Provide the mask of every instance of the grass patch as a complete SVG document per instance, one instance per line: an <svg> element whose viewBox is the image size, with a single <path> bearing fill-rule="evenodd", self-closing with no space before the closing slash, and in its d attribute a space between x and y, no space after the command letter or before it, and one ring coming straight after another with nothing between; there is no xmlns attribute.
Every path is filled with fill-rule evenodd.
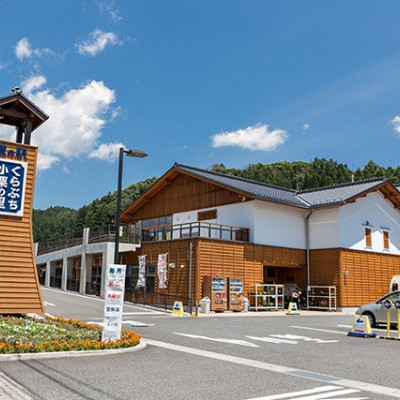
<svg viewBox="0 0 400 400"><path fill-rule="evenodd" d="M61 318L53 318L37 319L26 317L0 317L0 354L21 353L29 353L63 351L80 350L91 350L114 349L130 347L134 346L140 343L140 336L131 331L122 330L121 339L114 342L110 341L101 341L101 337L102 327L95 325L87 324L80 321Z"/></svg>

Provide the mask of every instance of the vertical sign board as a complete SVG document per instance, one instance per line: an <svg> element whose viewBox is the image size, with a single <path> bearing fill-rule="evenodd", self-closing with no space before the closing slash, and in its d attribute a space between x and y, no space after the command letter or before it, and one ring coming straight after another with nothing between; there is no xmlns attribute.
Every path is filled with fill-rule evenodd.
<svg viewBox="0 0 400 400"><path fill-rule="evenodd" d="M24 207L25 190L27 170L27 162L4 159L0 159L0 215L12 216L19 217L23 217Z"/></svg>
<svg viewBox="0 0 400 400"><path fill-rule="evenodd" d="M112 264L107 267L106 274L105 303L102 337L102 341L114 341L121 338L122 320L123 305L124 297L125 281L126 265Z"/></svg>

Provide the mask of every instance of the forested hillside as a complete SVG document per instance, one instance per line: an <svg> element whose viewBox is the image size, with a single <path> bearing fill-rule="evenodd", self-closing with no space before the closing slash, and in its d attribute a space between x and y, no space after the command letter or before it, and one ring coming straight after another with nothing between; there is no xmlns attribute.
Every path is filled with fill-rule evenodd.
<svg viewBox="0 0 400 400"><path fill-rule="evenodd" d="M315 158L312 162L279 162L268 164L252 164L243 169L226 168L222 163L213 165L210 170L283 187L300 190L351 182L353 174L355 180L360 180L383 176L387 177L394 183L400 183L400 166L384 168L371 161L366 164L364 168L351 171L346 164L339 163L333 160ZM100 226L110 224L115 216L116 204L116 192L106 195L77 210L60 206L49 208L45 210L34 210L33 215L34 241L42 241L65 236L69 236L85 227ZM155 182L157 178L151 178L129 186L122 192L122 209L124 209Z"/></svg>

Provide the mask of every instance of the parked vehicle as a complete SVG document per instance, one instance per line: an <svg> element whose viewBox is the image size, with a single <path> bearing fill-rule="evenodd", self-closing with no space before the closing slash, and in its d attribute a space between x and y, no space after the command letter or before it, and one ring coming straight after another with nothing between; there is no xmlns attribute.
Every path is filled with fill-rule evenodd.
<svg viewBox="0 0 400 400"><path fill-rule="evenodd" d="M384 305L385 300L391 300L393 304L398 300L400 300L400 291L395 291L384 296L375 302L364 305L358 308L356 312L357 315L366 315L369 319L371 327L377 326L380 324L387 324L387 310ZM391 323L397 324L397 309L393 306L390 310L390 319Z"/></svg>

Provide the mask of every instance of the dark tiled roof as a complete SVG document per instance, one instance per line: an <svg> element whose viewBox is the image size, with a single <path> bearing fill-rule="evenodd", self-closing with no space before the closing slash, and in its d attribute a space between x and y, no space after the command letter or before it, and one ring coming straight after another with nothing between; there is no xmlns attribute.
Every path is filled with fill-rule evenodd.
<svg viewBox="0 0 400 400"><path fill-rule="evenodd" d="M339 185L329 187L325 187L308 190L297 193L297 197L303 199L313 207L331 205L339 204L363 192L371 189L388 180L384 178L378 178Z"/></svg>
<svg viewBox="0 0 400 400"><path fill-rule="evenodd" d="M319 188L298 192L288 189L261 183L242 178L219 173L175 163L174 167L180 170L188 172L215 182L227 187L241 191L255 197L257 199L269 201L287 205L305 208L313 208L340 204L347 200L352 198L381 184L388 180L384 177L378 178L333 186ZM400 184L395 187L400 189Z"/></svg>

